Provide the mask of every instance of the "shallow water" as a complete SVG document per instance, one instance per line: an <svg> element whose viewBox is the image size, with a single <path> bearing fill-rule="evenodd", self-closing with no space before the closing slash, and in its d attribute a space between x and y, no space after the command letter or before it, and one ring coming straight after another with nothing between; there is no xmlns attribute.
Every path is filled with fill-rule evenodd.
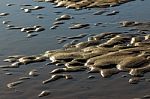
<svg viewBox="0 0 150 99"><path fill-rule="evenodd" d="M105 12L103 15L93 15L93 13L101 9L96 8L94 9L86 9L77 11L70 9L70 10L63 8L54 8L54 5L47 3L42 3L34 2L30 0L0 0L0 12L7 12L11 14L5 17L0 17L0 64L7 64L1 61L9 55L20 54L30 55L35 54L39 54L44 52L47 50L53 49L62 48L63 44L58 44L56 38L58 36L72 36L77 35L81 33L93 34L97 34L102 32L127 31L129 30L126 28L119 28L118 22L125 20L130 20L143 22L150 21L149 17L150 13L149 11L150 7L150 1L148 0L142 1L138 0L121 5L122 6L107 8L109 12L115 10L120 11L118 15L112 16L105 16ZM144 95L149 94L149 82L142 82L136 85L132 85L128 84L128 78L121 78L122 74L118 74L109 78L103 78L96 74L96 78L90 80L86 78L90 75L85 72L72 73L75 79L69 80L59 80L55 82L49 83L45 85L42 85L42 81L50 77L49 72L56 67L52 65L50 66L43 66L45 62L41 63L36 63L29 65L16 69L9 69L8 73L12 71L13 75L4 75L8 71L3 71L0 68L0 99L19 99L23 98L30 99L37 99L40 92L45 89L49 89L52 93L50 95L45 97L46 98L59 99L63 99L75 97L72 99L120 99L120 97L123 99L131 99L135 97L140 97ZM6 30L4 24L1 22L6 20L11 20L10 24L18 26L26 26L41 25L47 30L40 32L38 36L31 38L26 38L24 33L20 32L20 30ZM40 76L27 80L22 84L18 85L16 89L7 89L6 84L10 82L15 81L20 77L27 76L29 71L35 68L40 71ZM66 23L61 25L57 29L53 30L49 29L54 21L56 17L57 17L63 14L68 14L74 17L73 19L64 21ZM40 10L34 11L31 13L25 13L20 9L22 4L28 4L44 6L45 8ZM90 24L90 28L88 29L70 30L68 27L75 22L81 22ZM35 17L39 14L43 14L44 18L42 19L38 19ZM98 22L102 22L104 26L95 26L93 25ZM16 5L10 6L5 6L9 3L13 3ZM86 40L88 36L80 40ZM59 14L53 13L55 12L62 12ZM148 78L149 74L146 75ZM69 42L70 40L66 41Z"/></svg>

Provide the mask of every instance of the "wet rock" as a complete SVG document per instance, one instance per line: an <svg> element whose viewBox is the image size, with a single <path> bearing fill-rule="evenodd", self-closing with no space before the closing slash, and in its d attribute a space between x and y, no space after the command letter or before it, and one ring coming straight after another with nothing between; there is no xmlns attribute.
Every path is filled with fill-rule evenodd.
<svg viewBox="0 0 150 99"><path fill-rule="evenodd" d="M19 80L23 80L32 79L30 77L20 77Z"/></svg>
<svg viewBox="0 0 150 99"><path fill-rule="evenodd" d="M40 6L35 6L31 9L33 10L37 10L45 8L46 7Z"/></svg>
<svg viewBox="0 0 150 99"><path fill-rule="evenodd" d="M8 75L12 75L14 73L8 72L4 74Z"/></svg>
<svg viewBox="0 0 150 99"><path fill-rule="evenodd" d="M88 75L88 79L94 79L96 77L94 75L90 75L89 77Z"/></svg>
<svg viewBox="0 0 150 99"><path fill-rule="evenodd" d="M36 32L40 32L45 30L45 28L39 27L40 28L36 28L35 31Z"/></svg>
<svg viewBox="0 0 150 99"><path fill-rule="evenodd" d="M37 36L39 34L26 34L28 35L25 37L30 38Z"/></svg>
<svg viewBox="0 0 150 99"><path fill-rule="evenodd" d="M53 25L57 25L64 24L64 22L62 21L57 21L53 23Z"/></svg>
<svg viewBox="0 0 150 99"><path fill-rule="evenodd" d="M42 97L47 96L51 93L49 90L45 90L41 92L38 96L38 97Z"/></svg>
<svg viewBox="0 0 150 99"><path fill-rule="evenodd" d="M23 9L25 13L31 13L31 10L26 8L24 9Z"/></svg>
<svg viewBox="0 0 150 99"><path fill-rule="evenodd" d="M133 26L138 25L142 23L131 21L123 21L119 23L124 27L125 27Z"/></svg>
<svg viewBox="0 0 150 99"><path fill-rule="evenodd" d="M4 21L1 23L6 24L7 24L12 21Z"/></svg>
<svg viewBox="0 0 150 99"><path fill-rule="evenodd" d="M106 16L110 16L115 15L119 13L119 11L113 11L107 14L106 15Z"/></svg>
<svg viewBox="0 0 150 99"><path fill-rule="evenodd" d="M150 95L144 95L142 99L149 99L150 97Z"/></svg>
<svg viewBox="0 0 150 99"><path fill-rule="evenodd" d="M132 84L137 84L140 80L140 78L139 77L136 77L129 79L129 83Z"/></svg>
<svg viewBox="0 0 150 99"><path fill-rule="evenodd" d="M10 58L2 60L5 62L10 62L11 63L16 61L18 59L13 58Z"/></svg>
<svg viewBox="0 0 150 99"><path fill-rule="evenodd" d="M29 72L29 76L38 76L39 74L37 70L35 69L34 69Z"/></svg>
<svg viewBox="0 0 150 99"><path fill-rule="evenodd" d="M45 17L43 16L37 16L38 19L43 19Z"/></svg>
<svg viewBox="0 0 150 99"><path fill-rule="evenodd" d="M82 24L78 23L80 24L76 24L68 28L73 29L77 29L84 28L90 26L89 24Z"/></svg>
<svg viewBox="0 0 150 99"><path fill-rule="evenodd" d="M51 29L55 29L60 26L57 25L54 25L49 28Z"/></svg>
<svg viewBox="0 0 150 99"><path fill-rule="evenodd" d="M106 12L108 12L106 10L102 10L100 11L94 12L93 15L101 15Z"/></svg>
<svg viewBox="0 0 150 99"><path fill-rule="evenodd" d="M114 74L120 73L118 72L120 71L114 68L110 69L102 69L100 70L101 76L107 78L105 77L109 77L113 75Z"/></svg>
<svg viewBox="0 0 150 99"><path fill-rule="evenodd" d="M12 6L16 4L13 4L9 3L11 4L6 4L6 6Z"/></svg>
<svg viewBox="0 0 150 99"><path fill-rule="evenodd" d="M63 20L68 20L72 18L73 17L67 14L63 14L65 15L62 15L58 18L54 19L58 21Z"/></svg>
<svg viewBox="0 0 150 99"><path fill-rule="evenodd" d="M17 81L7 84L8 89L9 88L13 88L18 85L24 82L23 80L18 80L20 81Z"/></svg>
<svg viewBox="0 0 150 99"><path fill-rule="evenodd" d="M93 1L85 0L74 0L70 1L58 0L47 0L49 1L45 0L36 0L34 1L43 2L50 2L55 4L57 8L58 7L63 7L75 9L79 10L80 9L85 8L89 8L98 7L102 8L117 6L124 3L129 2L129 0L109 0L105 1L97 0Z"/></svg>
<svg viewBox="0 0 150 99"><path fill-rule="evenodd" d="M0 13L0 16L5 16L9 15L9 13Z"/></svg>
<svg viewBox="0 0 150 99"><path fill-rule="evenodd" d="M67 74L55 74L57 75L52 75L51 78L48 79L43 81L43 84L49 83L50 82L55 81L61 78L70 79L72 79L72 76Z"/></svg>

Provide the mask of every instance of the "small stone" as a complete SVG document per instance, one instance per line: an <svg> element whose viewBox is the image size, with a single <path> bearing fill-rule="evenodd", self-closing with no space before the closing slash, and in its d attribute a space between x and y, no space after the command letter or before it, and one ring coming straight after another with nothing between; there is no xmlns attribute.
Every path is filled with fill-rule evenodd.
<svg viewBox="0 0 150 99"><path fill-rule="evenodd" d="M94 79L96 77L94 75L90 75L89 77L88 75L88 79Z"/></svg>
<svg viewBox="0 0 150 99"><path fill-rule="evenodd" d="M57 25L54 25L49 28L51 29L55 29L60 26Z"/></svg>
<svg viewBox="0 0 150 99"><path fill-rule="evenodd" d="M104 13L108 11L102 10L102 11L98 11L93 13L93 15L102 15Z"/></svg>
<svg viewBox="0 0 150 99"><path fill-rule="evenodd" d="M6 4L6 6L12 6L16 4L14 4Z"/></svg>
<svg viewBox="0 0 150 99"><path fill-rule="evenodd" d="M78 23L80 24L76 24L68 28L73 29L77 29L84 28L90 26L89 24L82 24Z"/></svg>
<svg viewBox="0 0 150 99"><path fill-rule="evenodd" d="M123 75L120 77L124 78L128 76L127 75Z"/></svg>
<svg viewBox="0 0 150 99"><path fill-rule="evenodd" d="M33 10L37 10L42 9L45 7L39 6L35 6L31 9Z"/></svg>
<svg viewBox="0 0 150 99"><path fill-rule="evenodd" d="M43 19L45 17L41 16L37 16L38 19Z"/></svg>
<svg viewBox="0 0 150 99"><path fill-rule="evenodd" d="M46 96L50 94L50 91L49 90L45 90L41 92L38 96L39 97L41 97Z"/></svg>
<svg viewBox="0 0 150 99"><path fill-rule="evenodd" d="M52 24L55 25L64 24L64 22L62 21L57 21Z"/></svg>
<svg viewBox="0 0 150 99"><path fill-rule="evenodd" d="M12 75L12 73L8 72L4 74L8 75Z"/></svg>
<svg viewBox="0 0 150 99"><path fill-rule="evenodd" d="M65 14L63 15L62 15L58 18L54 19L58 21L63 20L68 20L72 18L70 15Z"/></svg>
<svg viewBox="0 0 150 99"><path fill-rule="evenodd" d="M115 15L119 13L119 11L113 11L109 13L105 16L110 16Z"/></svg>
<svg viewBox="0 0 150 99"><path fill-rule="evenodd" d="M129 83L132 84L137 84L140 80L140 78L139 77L136 77L129 79Z"/></svg>
<svg viewBox="0 0 150 99"><path fill-rule="evenodd" d="M39 74L37 70L35 69L34 69L30 71L29 74L31 76L38 76Z"/></svg>
<svg viewBox="0 0 150 99"><path fill-rule="evenodd" d="M0 16L5 16L9 15L9 13L0 13Z"/></svg>
<svg viewBox="0 0 150 99"><path fill-rule="evenodd" d="M32 79L30 77L20 77L19 80L23 80Z"/></svg>
<svg viewBox="0 0 150 99"><path fill-rule="evenodd" d="M27 36L27 38L31 38L38 35L39 34L27 34L26 38Z"/></svg>
<svg viewBox="0 0 150 99"><path fill-rule="evenodd" d="M150 99L150 95L146 95L142 97L145 99Z"/></svg>
<svg viewBox="0 0 150 99"><path fill-rule="evenodd" d="M36 27L35 32L40 32L46 30L44 28L40 27L38 28L37 29Z"/></svg>
<svg viewBox="0 0 150 99"><path fill-rule="evenodd" d="M6 24L7 24L12 21L4 21L1 23Z"/></svg>
<svg viewBox="0 0 150 99"><path fill-rule="evenodd" d="M32 11L29 9L23 9L25 13L30 13Z"/></svg>
<svg viewBox="0 0 150 99"><path fill-rule="evenodd" d="M19 84L23 83L23 81L22 80L18 80L20 81L16 81L8 84L7 85L8 88L12 88Z"/></svg>

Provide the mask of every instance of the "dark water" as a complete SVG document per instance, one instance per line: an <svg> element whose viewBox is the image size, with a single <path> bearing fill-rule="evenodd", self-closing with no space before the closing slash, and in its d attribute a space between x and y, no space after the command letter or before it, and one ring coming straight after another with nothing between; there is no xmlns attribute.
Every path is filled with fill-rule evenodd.
<svg viewBox="0 0 150 99"><path fill-rule="evenodd" d="M69 10L64 8L54 8L54 6L49 3L42 3L34 2L31 0L0 0L0 12L7 12L11 14L5 17L0 17L0 64L7 64L2 62L3 59L9 55L20 54L30 55L33 54L39 54L44 52L48 50L60 48L64 45L62 44L58 44L56 38L58 36L72 36L77 35L81 33L93 34L97 34L103 32L126 31L129 29L123 28L119 28L118 22L125 20L130 20L144 22L150 21L150 0L143 0L145 1L138 0L124 4L120 6L116 7L107 8L110 12L114 10L120 11L118 15L112 16L105 16L105 14L101 15L93 15L92 13L101 9L96 8L96 9L73 10ZM18 69L11 69L8 71L13 72L13 75L4 75L5 71L0 70L0 99L38 99L37 95L44 89L48 89L53 92L51 95L44 98L51 99L57 99L55 98L64 99L74 97L73 99L121 99L119 98L126 99L131 99L135 97L140 97L146 94L150 94L149 91L149 83L141 83L137 85L128 85L128 78L124 79L120 77L121 74L111 77L113 78L106 79L102 78L97 75L96 79L92 80L87 80L88 75L84 72L80 73L73 73L75 79L68 81L62 80L45 85L42 85L42 80L49 78L49 73L47 73L56 67L54 66L40 68L46 63L35 63L35 64L24 66ZM1 22L7 20L11 20L10 24L18 26L26 26L41 25L47 30L40 32L38 36L31 38L25 38L26 34L21 32L18 30L5 30L6 26ZM6 87L7 83L18 79L18 77L27 76L29 71L35 68L40 71L41 75L32 79L27 81L21 85L18 86L16 90L20 91L11 90ZM63 21L66 22L55 30L51 30L49 29L54 21L56 17L57 17L63 14L68 14L74 17L74 19ZM29 4L43 6L46 8L40 10L34 11L31 13L25 13L20 9L22 4ZM90 29L71 30L68 28L71 24L77 22L90 23ZM95 26L93 25L98 22L102 22L105 27L99 26ZM43 14L41 15L45 17L42 19L38 19L35 17L39 14ZM5 6L9 3L13 3L16 5L10 6ZM55 12L62 12L59 14L53 13ZM87 39L86 37L80 41Z"/></svg>

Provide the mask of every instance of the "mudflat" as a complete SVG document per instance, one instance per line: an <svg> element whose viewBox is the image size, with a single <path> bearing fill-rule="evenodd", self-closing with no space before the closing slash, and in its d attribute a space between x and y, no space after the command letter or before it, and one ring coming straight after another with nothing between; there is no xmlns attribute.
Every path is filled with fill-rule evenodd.
<svg viewBox="0 0 150 99"><path fill-rule="evenodd" d="M9 0L7 1L0 1L1 8L0 17L1 25L0 34L0 75L1 80L0 83L0 99L23 99L21 98L34 99L42 98L47 99L65 99L67 98L80 99L148 99L150 96L149 84L150 80L149 76L150 68L150 36L149 7L150 1L142 0L67 0L19 0L13 1Z"/></svg>

